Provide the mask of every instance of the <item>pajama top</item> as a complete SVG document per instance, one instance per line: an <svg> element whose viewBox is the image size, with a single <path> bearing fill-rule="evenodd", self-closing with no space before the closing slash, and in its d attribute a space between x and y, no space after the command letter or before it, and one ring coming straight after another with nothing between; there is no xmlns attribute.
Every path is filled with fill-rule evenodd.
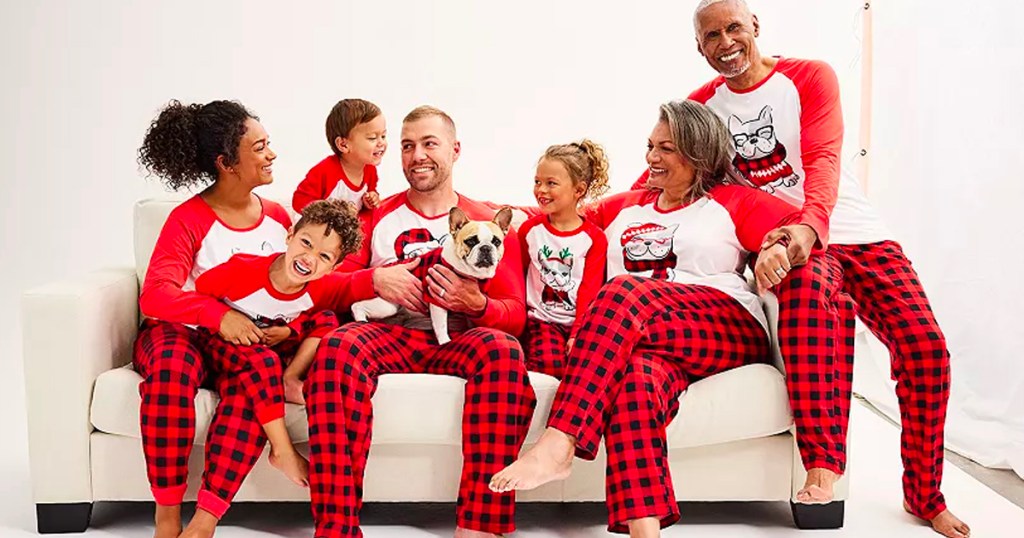
<svg viewBox="0 0 1024 538"><path fill-rule="evenodd" d="M174 323L203 326L215 332L219 329L221 318L231 308L219 300L195 291L196 279L210 269L229 260L234 254L268 255L285 251L285 240L291 221L285 209L276 203L261 198L262 214L256 224L246 229L234 228L223 222L200 196L196 195L173 209L164 224L154 248L140 295L140 310L144 316Z"/></svg>
<svg viewBox="0 0 1024 538"><path fill-rule="evenodd" d="M656 204L661 190L633 190L603 199L589 215L595 225L603 229L607 240L607 274L609 279L619 275L630 274L686 284L709 286L730 295L741 304L766 328L767 322L760 299L750 288L743 274L749 254L758 251L766 233L777 227L794 222L800 217L800 211L793 206L760 190L738 185L723 185L714 188L705 196L688 204L668 210L659 209Z"/></svg>
<svg viewBox="0 0 1024 538"><path fill-rule="evenodd" d="M347 176L342 168L340 158L332 154L321 161L309 170L305 178L301 181L293 195L293 209L299 213L312 202L325 199L335 199L350 202L360 211L363 207L362 196L368 192L376 192L378 180L377 169L372 165L365 165L363 175L363 184L357 188Z"/></svg>
<svg viewBox="0 0 1024 538"><path fill-rule="evenodd" d="M518 230L523 265L526 273L526 297L528 317L549 323L572 326L571 336L575 334L581 309L589 305L604 282L604 277L607 251L607 241L602 231L592 223L586 220L576 230L560 231L553 227L545 214L528 219Z"/></svg>
<svg viewBox="0 0 1024 538"><path fill-rule="evenodd" d="M365 237L360 251L346 257L340 269L361 274L369 269L413 258L440 247L449 239L449 220L447 211L439 215L426 215L413 208L408 201L407 193L403 191L382 201L378 207L361 215ZM522 331L525 321L524 285L518 240L514 231L510 230L503 243L504 251L493 278L481 284L481 290L487 298L485 309L480 315L469 319L476 326L495 328L516 336ZM460 195L458 205L471 220L492 220L496 212L483 204Z"/></svg>

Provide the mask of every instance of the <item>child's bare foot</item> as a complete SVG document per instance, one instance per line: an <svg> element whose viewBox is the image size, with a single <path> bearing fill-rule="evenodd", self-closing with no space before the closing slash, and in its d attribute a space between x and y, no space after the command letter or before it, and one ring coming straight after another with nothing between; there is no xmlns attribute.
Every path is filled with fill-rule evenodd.
<svg viewBox="0 0 1024 538"><path fill-rule="evenodd" d="M502 538L503 535L461 528L462 527L457 527L454 534L454 538Z"/></svg>
<svg viewBox="0 0 1024 538"><path fill-rule="evenodd" d="M813 468L807 471L807 475L804 486L796 495L797 502L805 504L825 504L831 502L834 497L833 487L839 476L831 470L820 468Z"/></svg>
<svg viewBox="0 0 1024 538"><path fill-rule="evenodd" d="M288 402L303 405L305 405L305 402L303 392L303 381L297 377L289 376L284 376L283 380L285 400Z"/></svg>
<svg viewBox="0 0 1024 538"><path fill-rule="evenodd" d="M269 455L269 461L272 465L283 473L292 481L297 485L304 487L308 487L309 467L308 460L292 448L291 450L284 450L280 452L276 452L272 449Z"/></svg>
<svg viewBox="0 0 1024 538"><path fill-rule="evenodd" d="M219 520L207 511L199 509L195 513L189 524L178 538L212 538Z"/></svg>
<svg viewBox="0 0 1024 538"><path fill-rule="evenodd" d="M575 446L575 440L565 433L550 427L545 430L537 443L510 465L492 477L488 487L495 492L502 493L514 490L526 490L533 489L551 481L565 479L570 475Z"/></svg>
<svg viewBox="0 0 1024 538"><path fill-rule="evenodd" d="M970 530L969 526L954 515L947 509L942 512L930 521L934 531L948 538L970 538ZM904 510L914 515L909 506L904 500L903 506Z"/></svg>
<svg viewBox="0 0 1024 538"><path fill-rule="evenodd" d="M180 505L164 506L157 504L155 514L155 529L154 538L177 538L182 531L182 526Z"/></svg>

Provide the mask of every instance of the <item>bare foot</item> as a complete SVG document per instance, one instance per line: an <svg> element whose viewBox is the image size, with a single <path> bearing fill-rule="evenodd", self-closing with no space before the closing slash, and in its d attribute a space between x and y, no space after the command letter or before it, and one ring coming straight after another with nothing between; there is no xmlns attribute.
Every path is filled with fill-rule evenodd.
<svg viewBox="0 0 1024 538"><path fill-rule="evenodd" d="M552 481L565 479L570 475L572 462L574 456L575 440L564 432L548 427L537 443L523 454L513 463L492 477L489 486L492 491L502 493L514 490L530 490Z"/></svg>
<svg viewBox="0 0 1024 538"><path fill-rule="evenodd" d="M832 501L834 497L833 487L839 476L831 470L820 468L813 468L807 471L807 475L804 486L796 495L797 502L805 504L826 504Z"/></svg>
<svg viewBox="0 0 1024 538"><path fill-rule="evenodd" d="M271 450L268 460L272 465L283 473L292 481L297 485L304 487L308 487L309 467L308 460L300 454L293 448L291 451L285 450L279 453Z"/></svg>
<svg viewBox="0 0 1024 538"><path fill-rule="evenodd" d="M644 518L629 520L627 523L630 538L656 538L660 536L661 523L659 519L654 517L646 517Z"/></svg>
<svg viewBox="0 0 1024 538"><path fill-rule="evenodd" d="M182 531L182 526L180 505L164 506L157 504L155 518L155 529L154 538L177 538Z"/></svg>
<svg viewBox="0 0 1024 538"><path fill-rule="evenodd" d="M303 392L303 381L296 377L288 376L284 376L283 379L285 401L301 405L305 405L305 402Z"/></svg>
<svg viewBox="0 0 1024 538"><path fill-rule="evenodd" d="M502 538L503 534L496 534L473 530L457 527L454 534L454 538Z"/></svg>
<svg viewBox="0 0 1024 538"><path fill-rule="evenodd" d="M970 534L970 530L969 526L954 515L947 509L939 514L930 521L934 531L948 538L969 538ZM908 513L913 514L908 504L904 501L903 506Z"/></svg>
<svg viewBox="0 0 1024 538"><path fill-rule="evenodd" d="M218 523L218 519L207 511L199 509L195 513L189 524L178 538L212 538L216 529Z"/></svg>

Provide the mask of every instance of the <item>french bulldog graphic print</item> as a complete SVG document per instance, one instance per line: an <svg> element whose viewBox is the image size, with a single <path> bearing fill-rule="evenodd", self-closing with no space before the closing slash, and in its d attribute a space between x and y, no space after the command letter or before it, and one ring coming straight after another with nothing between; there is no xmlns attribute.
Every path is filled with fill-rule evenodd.
<svg viewBox="0 0 1024 538"><path fill-rule="evenodd" d="M744 120L735 115L729 116L728 125L736 151L733 163L739 173L754 185L769 193L774 193L776 188L794 186L800 178L787 161L786 147L777 139L772 119L772 110L769 104L762 108L758 117L750 120Z"/></svg>
<svg viewBox="0 0 1024 538"><path fill-rule="evenodd" d="M674 280L674 268L678 262L673 247L674 236L678 224L667 227L653 223L630 223L619 239L623 249L625 269L630 273L637 274L652 271L651 278L666 280Z"/></svg>

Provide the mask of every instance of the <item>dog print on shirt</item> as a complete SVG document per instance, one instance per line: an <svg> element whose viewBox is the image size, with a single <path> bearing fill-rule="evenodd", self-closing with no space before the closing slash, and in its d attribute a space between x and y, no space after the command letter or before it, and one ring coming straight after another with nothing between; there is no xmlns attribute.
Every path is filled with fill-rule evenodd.
<svg viewBox="0 0 1024 538"><path fill-rule="evenodd" d="M732 162L740 174L754 185L769 193L774 193L777 188L794 186L800 179L786 160L787 154L785 146L777 140L771 114L771 106L765 105L757 118L745 121L735 115L730 116L728 126L737 152Z"/></svg>
<svg viewBox="0 0 1024 538"><path fill-rule="evenodd" d="M674 280L674 270L677 260L673 247L673 240L678 224L666 227L653 223L633 223L627 226L620 239L624 254L624 265L626 270L631 273L643 273L647 271L652 271L651 278L666 280Z"/></svg>

